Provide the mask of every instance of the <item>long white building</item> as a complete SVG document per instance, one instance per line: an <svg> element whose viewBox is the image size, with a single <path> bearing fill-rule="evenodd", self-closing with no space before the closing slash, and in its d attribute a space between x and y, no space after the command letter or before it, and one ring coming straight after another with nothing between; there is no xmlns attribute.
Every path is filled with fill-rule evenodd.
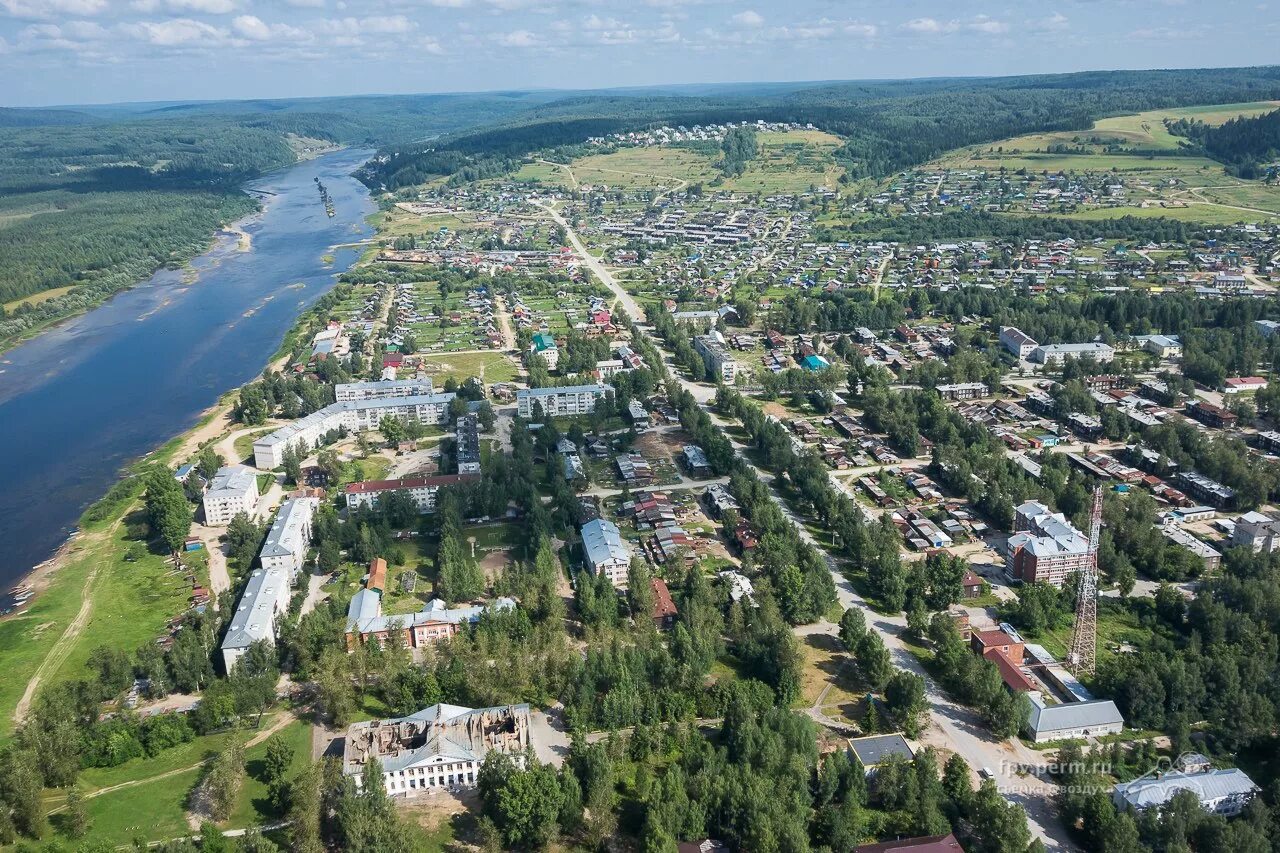
<svg viewBox="0 0 1280 853"><path fill-rule="evenodd" d="M270 570L279 569L287 572L287 579L291 584L302 569L311 539L314 515L320 503L317 498L294 498L283 503L273 522L260 553L262 568Z"/></svg>
<svg viewBox="0 0 1280 853"><path fill-rule="evenodd" d="M335 385L335 398L337 402L344 402L361 400L424 396L435 394L431 377L409 379L355 382Z"/></svg>
<svg viewBox="0 0 1280 853"><path fill-rule="evenodd" d="M605 384L591 385L553 387L519 390L516 395L519 416L523 418L532 418L534 403L540 404L545 417L572 416L590 414L594 409L597 401L612 393L612 389Z"/></svg>
<svg viewBox="0 0 1280 853"><path fill-rule="evenodd" d="M1066 361L1088 356L1093 358L1095 362L1102 364L1111 362L1114 358L1114 349L1106 344L1094 342L1073 344L1051 344L1038 346L1031 354L1030 360L1039 363L1049 365L1061 364Z"/></svg>
<svg viewBox="0 0 1280 853"><path fill-rule="evenodd" d="M279 429L255 441L253 446L256 467L263 470L272 470L283 464L286 449L305 447L306 452L312 450L326 433L341 428L354 432L377 429L382 418L389 416L436 425L445 424L449 415L449 406L455 396L452 392L413 396L364 399L336 402Z"/></svg>
<svg viewBox="0 0 1280 853"><path fill-rule="evenodd" d="M372 759L377 759L382 769L384 788L389 797L408 798L436 788L475 787L480 767L488 753L495 750L510 755L518 766L523 766L525 753L531 747L529 706L525 704L474 709L438 703L406 717L355 723L346 730L342 771L360 785L364 767Z"/></svg>
<svg viewBox="0 0 1280 853"><path fill-rule="evenodd" d="M221 467L212 479L209 487L203 497L203 506L206 526L225 526L238 514L242 512L248 515L254 514L259 496L256 471L242 465Z"/></svg>
<svg viewBox="0 0 1280 853"><path fill-rule="evenodd" d="M254 642L264 641L273 646L280 618L287 612L291 595L290 575L286 569L275 568L253 570L221 645L221 650L225 672L229 674L240 659Z"/></svg>

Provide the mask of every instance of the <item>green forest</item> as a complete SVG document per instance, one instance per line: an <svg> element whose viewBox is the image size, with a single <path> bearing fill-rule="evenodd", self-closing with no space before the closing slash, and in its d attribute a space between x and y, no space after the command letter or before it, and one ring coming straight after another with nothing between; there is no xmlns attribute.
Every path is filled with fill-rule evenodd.
<svg viewBox="0 0 1280 853"><path fill-rule="evenodd" d="M387 152L360 175L367 185L395 190L445 173L438 151L457 151L469 155L474 163L516 158L537 150L580 143L589 137L665 125L692 125L761 120L808 123L847 138L837 156L851 178L880 177L926 161L950 149L1038 131L1084 129L1099 117L1177 106L1273 98L1280 92L1280 68L1250 68L1183 71L1090 72L1075 74L979 79L946 79L828 84L756 91L739 89L694 97L646 91L629 96L612 93L569 97L519 112L501 124Z"/></svg>

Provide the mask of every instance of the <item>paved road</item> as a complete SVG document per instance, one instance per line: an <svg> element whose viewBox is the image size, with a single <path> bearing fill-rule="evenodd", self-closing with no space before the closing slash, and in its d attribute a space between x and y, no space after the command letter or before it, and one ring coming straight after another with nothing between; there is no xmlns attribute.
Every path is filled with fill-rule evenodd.
<svg viewBox="0 0 1280 853"><path fill-rule="evenodd" d="M836 587L838 600L843 608L858 607L866 613L868 626L880 635L898 667L923 677L933 720L923 739L960 754L973 769L987 768L995 774L996 781L1006 799L1024 806L1031 831L1050 850L1074 850L1051 802L1057 787L1030 776L1018 775L1019 766L1039 763L1043 758L1016 739L1006 742L996 741L972 711L951 701L904 645L900 636L905 630L905 617L879 615L858 596L822 543L817 541L775 488L773 475L756 467L743 452L739 458L767 484L780 508L795 527L800 538L817 549L826 560ZM565 231L570 243L584 262L639 325L645 312L599 260L590 253L574 229L552 206L539 204ZM672 375L708 410L707 404L714 396L714 388L694 383L672 369ZM824 621L796 630L838 635L838 625ZM656 337L650 340L668 362L673 360ZM730 425L708 409L712 421L725 428ZM833 486L847 493L847 487L833 476ZM637 328L647 334L648 328L640 324Z"/></svg>

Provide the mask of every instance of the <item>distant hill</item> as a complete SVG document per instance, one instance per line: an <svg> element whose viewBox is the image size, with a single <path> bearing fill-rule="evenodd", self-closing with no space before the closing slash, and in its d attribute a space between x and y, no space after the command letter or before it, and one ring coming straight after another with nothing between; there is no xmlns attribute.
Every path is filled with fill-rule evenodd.
<svg viewBox="0 0 1280 853"><path fill-rule="evenodd" d="M686 125L756 120L810 123L847 138L837 155L851 178L883 176L926 161L950 149L1033 132L1088 128L1096 118L1151 109L1280 98L1280 66L1234 69L1096 72L992 78L942 78L913 80L726 86L707 94L684 93L680 87L572 93L515 112L481 130L464 130L413 147L391 146L359 176L371 186L393 189L443 174L457 174L458 157L440 157L441 151L467 154L469 174L493 175L530 151L577 145L589 137L665 124Z"/></svg>
<svg viewBox="0 0 1280 853"><path fill-rule="evenodd" d="M84 113L68 110L12 108L0 107L0 127L33 127L81 124L94 121L92 117Z"/></svg>

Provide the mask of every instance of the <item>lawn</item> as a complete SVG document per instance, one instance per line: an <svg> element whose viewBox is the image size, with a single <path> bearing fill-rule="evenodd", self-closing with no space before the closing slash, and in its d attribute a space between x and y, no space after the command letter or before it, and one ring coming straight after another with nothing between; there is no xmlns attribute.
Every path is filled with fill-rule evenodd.
<svg viewBox="0 0 1280 853"><path fill-rule="evenodd" d="M280 814L274 810L269 800L267 787L263 779L268 740L246 751L246 778L229 819L221 825L223 829L252 827L281 818ZM271 737L281 739L293 748L293 760L287 777L292 778L305 768L311 758L312 724L301 720L290 723Z"/></svg>
<svg viewBox="0 0 1280 853"><path fill-rule="evenodd" d="M452 377L460 383L470 377L477 377L490 384L497 382L511 382L516 376L516 367L509 357L499 352L483 352L479 353L430 354L423 357L428 370L441 386L445 378Z"/></svg>
<svg viewBox="0 0 1280 853"><path fill-rule="evenodd" d="M1067 214L1028 214L1019 210L1018 215L1041 215L1082 220L1103 220L1131 216L1137 218L1166 218L1178 221L1228 225L1244 222L1260 222L1274 220L1279 214L1253 213L1237 209L1209 204L1192 203L1185 207L1164 207L1153 205L1145 208L1129 207L1091 208Z"/></svg>
<svg viewBox="0 0 1280 853"><path fill-rule="evenodd" d="M1126 643L1142 649L1151 637L1151 630L1141 625L1136 614L1105 598L1100 600L1098 611L1098 646L1097 655L1099 663L1116 654L1119 644ZM1029 639L1042 645L1060 661L1066 660L1074 619L1064 626Z"/></svg>
<svg viewBox="0 0 1280 853"><path fill-rule="evenodd" d="M777 133L762 133L758 135L759 153L749 162L743 175L725 181L724 188L745 192L782 193L802 193L815 186L834 190L838 188L838 181L844 170L836 162L832 153L844 143L839 137L819 131L800 130Z"/></svg>
<svg viewBox="0 0 1280 853"><path fill-rule="evenodd" d="M181 573L175 573L166 557L146 551L136 562L125 562L123 556L131 544L123 526L92 531L77 540L73 558L53 576L49 589L35 598L26 613L0 621L0 662L7 676L0 680L0 735L7 735L13 728L13 710L34 673L78 614L85 592L91 589L94 603L80 632L59 647L57 657L50 660L43 674L45 683L82 677L84 665L93 649L102 644L130 652L161 635L170 616L184 609L191 589Z"/></svg>
<svg viewBox="0 0 1280 853"><path fill-rule="evenodd" d="M90 824L88 836L92 841L113 846L128 846L137 838L149 841L165 840L190 835L190 830L185 819L186 804L190 793L201 777L202 769L194 769L176 775L126 788L86 800L85 805Z"/></svg>
<svg viewBox="0 0 1280 853"><path fill-rule="evenodd" d="M607 185L612 188L643 188L669 186L678 181L686 181L690 183L711 181L719 172L712 165L713 159L694 150L675 146L625 147L611 154L594 155L576 160L572 165L573 172L579 183Z"/></svg>

